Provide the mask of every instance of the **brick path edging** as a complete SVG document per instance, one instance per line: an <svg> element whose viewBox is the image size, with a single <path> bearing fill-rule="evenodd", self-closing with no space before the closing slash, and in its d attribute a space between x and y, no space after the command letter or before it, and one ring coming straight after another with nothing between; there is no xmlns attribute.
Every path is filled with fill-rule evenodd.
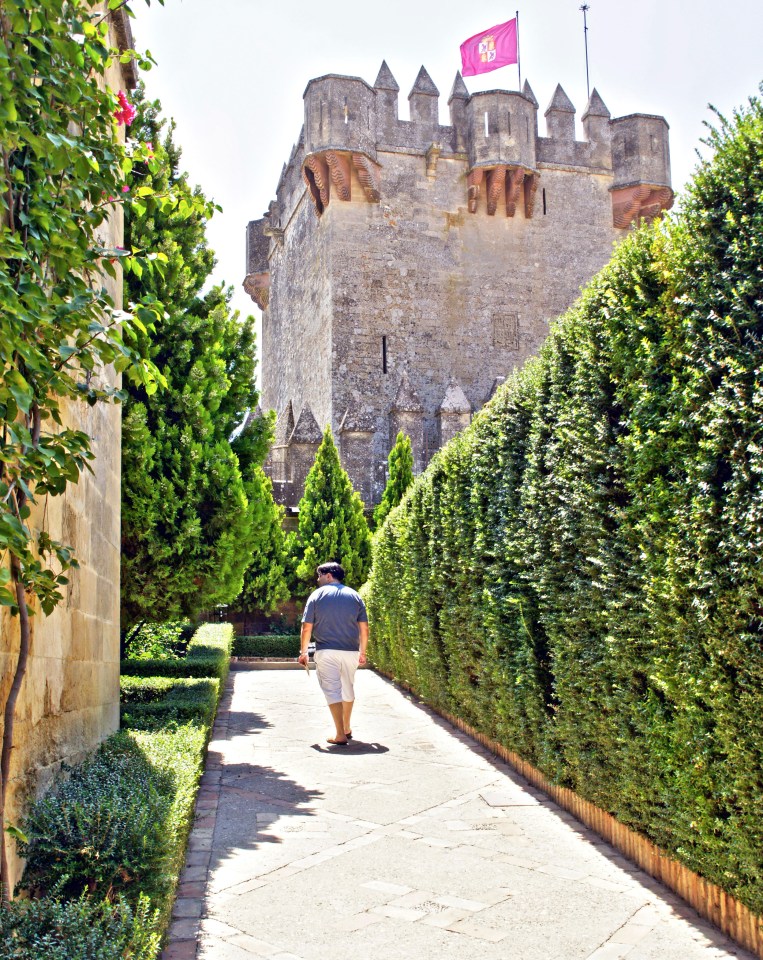
<svg viewBox="0 0 763 960"><path fill-rule="evenodd" d="M213 837L221 789L222 769L221 755L213 749L208 749L195 804L194 820L189 839L184 869L181 874L166 945L161 955L161 960L196 960L205 893L208 879ZM210 744L227 738L233 689L231 677L229 673L213 726Z"/></svg>

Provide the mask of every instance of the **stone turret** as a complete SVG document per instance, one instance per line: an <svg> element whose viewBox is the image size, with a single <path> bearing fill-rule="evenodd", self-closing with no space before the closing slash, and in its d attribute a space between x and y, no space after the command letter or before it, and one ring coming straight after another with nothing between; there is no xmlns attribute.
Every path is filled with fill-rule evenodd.
<svg viewBox="0 0 763 960"><path fill-rule="evenodd" d="M373 499L373 470L372 441L377 428L376 416L367 411L354 411L348 408L341 421L339 428L341 462L349 476L353 486L365 504L370 504Z"/></svg>
<svg viewBox="0 0 763 960"><path fill-rule="evenodd" d="M614 177L612 188L614 226L622 228L642 219L650 220L662 211L672 206L673 198L671 183L668 132L669 126L663 117L636 114L612 120L612 158Z"/></svg>
<svg viewBox="0 0 763 960"><path fill-rule="evenodd" d="M528 219L532 216L536 168L536 107L522 94L496 90L471 95L467 108L468 126L468 156L471 169L468 176L469 210L475 213L480 205L480 197L484 195L487 212L492 217L501 205L507 216L514 217L519 200L525 195L524 214Z"/></svg>
<svg viewBox="0 0 763 960"><path fill-rule="evenodd" d="M457 152L462 152L466 150L466 134L468 126L467 111L467 106L470 96L463 80L461 73L457 71L448 101L453 136L451 141L452 149Z"/></svg>
<svg viewBox="0 0 763 960"><path fill-rule="evenodd" d="M556 140L569 141L575 141L575 108L561 86L557 85L555 92L549 105L545 112L547 136Z"/></svg>
<svg viewBox="0 0 763 960"><path fill-rule="evenodd" d="M399 87L386 62L383 61L374 85L376 93L377 117L377 131L384 141L394 138L394 129L398 121L398 101Z"/></svg>
<svg viewBox="0 0 763 960"><path fill-rule="evenodd" d="M376 159L376 91L360 78L327 75L309 82L304 94L305 113L303 174L319 217L329 204L332 189L343 200L351 200L352 168L368 171L374 166Z"/></svg>
<svg viewBox="0 0 763 960"><path fill-rule="evenodd" d="M419 397L410 382L407 372L403 371L400 383L390 413L389 448L393 447L398 432L402 432L410 438L414 464L414 474L422 471L425 465L424 420L424 410Z"/></svg>
<svg viewBox="0 0 763 960"><path fill-rule="evenodd" d="M452 439L471 422L471 406L462 389L455 379L451 378L444 398L438 410L440 446L444 445Z"/></svg>
<svg viewBox="0 0 763 960"><path fill-rule="evenodd" d="M293 489L303 492L306 476L314 462L317 451L322 439L322 432L308 404L306 404L302 409L288 443L288 458L290 466L290 478Z"/></svg>
<svg viewBox="0 0 763 960"><path fill-rule="evenodd" d="M418 124L424 129L431 129L433 133L438 124L438 113L439 91L422 64L408 98L411 122Z"/></svg>

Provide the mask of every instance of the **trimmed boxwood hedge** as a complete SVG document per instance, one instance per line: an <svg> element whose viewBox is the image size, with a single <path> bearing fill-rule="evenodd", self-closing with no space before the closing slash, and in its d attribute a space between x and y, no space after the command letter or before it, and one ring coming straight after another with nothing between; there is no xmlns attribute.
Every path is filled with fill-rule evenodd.
<svg viewBox="0 0 763 960"><path fill-rule="evenodd" d="M265 634L250 636L238 636L234 639L233 650L234 656L243 657L263 657L294 658L298 657L300 650L300 635L285 635Z"/></svg>
<svg viewBox="0 0 763 960"><path fill-rule="evenodd" d="M56 784L32 807L22 826L28 842L20 848L28 863L20 887L43 897L33 908L13 904L3 921L21 948L28 938L41 937L52 923L60 933L78 920L93 927L92 935L71 938L72 957L110 957L125 937L133 937L124 954L151 960L169 922L174 892L184 860L206 749L232 646L232 626L216 624L200 627L189 646L197 653L177 662L196 670L201 659L211 665L208 677L122 677L123 729L103 743L97 752ZM67 944L54 938L49 943L51 957L68 957ZM84 900L69 899L85 890ZM131 927L140 926L140 936Z"/></svg>
<svg viewBox="0 0 763 960"><path fill-rule="evenodd" d="M638 231L618 246L613 259L554 328L539 356L512 377L466 432L442 450L377 534L373 569L367 586L373 660L431 701L512 748L552 778L597 804L760 913L763 909L763 519L763 107L759 97L708 137L715 156L701 164L679 216Z"/></svg>
<svg viewBox="0 0 763 960"><path fill-rule="evenodd" d="M219 682L216 678L125 677L121 678L121 721L123 728L143 728L166 725L167 721L197 719L208 725L212 724L218 700Z"/></svg>
<svg viewBox="0 0 763 960"><path fill-rule="evenodd" d="M127 659L121 661L121 676L160 677L216 677L223 683L227 675L232 645L232 629L228 625L206 624L199 627L189 643L184 657L176 659Z"/></svg>

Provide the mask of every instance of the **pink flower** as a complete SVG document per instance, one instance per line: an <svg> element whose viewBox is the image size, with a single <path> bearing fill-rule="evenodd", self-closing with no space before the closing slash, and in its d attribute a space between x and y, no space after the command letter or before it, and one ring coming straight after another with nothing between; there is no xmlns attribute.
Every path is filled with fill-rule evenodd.
<svg viewBox="0 0 763 960"><path fill-rule="evenodd" d="M125 193L129 192L130 188L127 184L126 184L122 186L122 192Z"/></svg>
<svg viewBox="0 0 763 960"><path fill-rule="evenodd" d="M137 111L135 107L129 101L123 91L118 91L117 96L119 104L119 109L115 110L114 115L118 124L124 123L128 127L135 118Z"/></svg>

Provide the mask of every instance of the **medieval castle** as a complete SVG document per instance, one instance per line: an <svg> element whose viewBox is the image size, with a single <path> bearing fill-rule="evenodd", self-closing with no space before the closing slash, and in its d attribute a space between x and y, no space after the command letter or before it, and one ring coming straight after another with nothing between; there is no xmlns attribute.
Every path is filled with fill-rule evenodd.
<svg viewBox="0 0 763 960"><path fill-rule="evenodd" d="M575 140L575 108L559 85L545 113L546 136L538 134L538 102L527 82L521 92L495 90L470 95L459 73L449 96L450 125L439 124L437 89L423 66L408 97L410 120L398 119L398 85L384 62L373 88L360 78L330 75L311 80L304 93L305 121L265 217L248 224L246 289L263 311L262 356L262 404L278 411L277 436L268 466L277 500L292 508L298 503L324 427L329 424L338 440L342 463L367 506L379 501L384 486L387 454L399 429L411 436L417 473L436 450L466 425L508 373L536 351L548 333L548 324L575 300L582 286L610 259L613 245L635 224L670 207L672 200L667 123L662 117L637 114L613 119L595 89L581 118L585 140Z"/></svg>

